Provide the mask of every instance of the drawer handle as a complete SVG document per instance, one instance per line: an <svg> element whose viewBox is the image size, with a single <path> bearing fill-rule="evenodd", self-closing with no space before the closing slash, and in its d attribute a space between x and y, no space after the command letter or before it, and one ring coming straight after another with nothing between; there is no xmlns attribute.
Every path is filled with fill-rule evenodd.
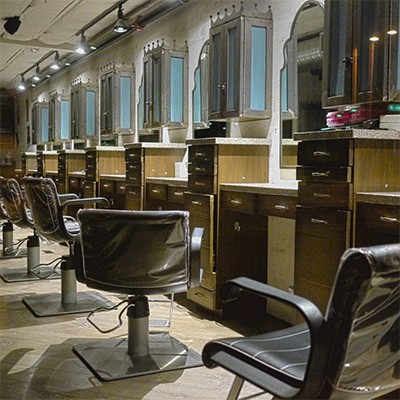
<svg viewBox="0 0 400 400"><path fill-rule="evenodd" d="M185 194L182 192L176 192L178 191L174 192L174 195L177 196L182 196Z"/></svg>
<svg viewBox="0 0 400 400"><path fill-rule="evenodd" d="M131 195L136 195L136 192L132 191L127 192Z"/></svg>
<svg viewBox="0 0 400 400"><path fill-rule="evenodd" d="M194 201L190 202L193 204L191 205L197 205L201 206L203 204L199 201L192 200Z"/></svg>
<svg viewBox="0 0 400 400"><path fill-rule="evenodd" d="M202 182L195 181L195 185L198 186L205 186L205 184L206 183Z"/></svg>
<svg viewBox="0 0 400 400"><path fill-rule="evenodd" d="M70 180L70 184L74 184L77 182L74 180Z"/></svg>
<svg viewBox="0 0 400 400"><path fill-rule="evenodd" d="M330 156L330 152L318 151L314 151L313 154L314 156L319 157L324 157L324 156L328 157Z"/></svg>
<svg viewBox="0 0 400 400"><path fill-rule="evenodd" d="M242 202L239 200L233 199L229 201L231 202L230 203L234 205L242 205Z"/></svg>
<svg viewBox="0 0 400 400"><path fill-rule="evenodd" d="M329 194L323 193L319 193L315 192L313 194L314 197L321 198L329 198L332 196Z"/></svg>
<svg viewBox="0 0 400 400"><path fill-rule="evenodd" d="M152 193L158 194L162 192L158 189L152 189Z"/></svg>
<svg viewBox="0 0 400 400"><path fill-rule="evenodd" d="M205 172L205 168L203 167L195 167L195 171L198 172Z"/></svg>
<svg viewBox="0 0 400 400"><path fill-rule="evenodd" d="M276 204L274 207L275 209L282 210L289 210L289 207L288 206Z"/></svg>
<svg viewBox="0 0 400 400"><path fill-rule="evenodd" d="M312 172L311 176L312 175L314 177L329 177L330 173L330 171L325 171L327 172Z"/></svg>
<svg viewBox="0 0 400 400"><path fill-rule="evenodd" d="M120 185L119 188L121 190L125 190L125 186L124 185Z"/></svg>
<svg viewBox="0 0 400 400"><path fill-rule="evenodd" d="M103 184L104 189L105 188L108 188L112 185L108 184Z"/></svg>
<svg viewBox="0 0 400 400"><path fill-rule="evenodd" d="M381 216L380 219L382 222L388 222L392 223L396 222L400 223L400 222L397 218L391 217L387 217Z"/></svg>
<svg viewBox="0 0 400 400"><path fill-rule="evenodd" d="M195 152L195 156L198 157L205 157L205 153L203 152Z"/></svg>
<svg viewBox="0 0 400 400"><path fill-rule="evenodd" d="M311 218L311 222L315 224L328 224L328 221L314 218Z"/></svg>
<svg viewBox="0 0 400 400"><path fill-rule="evenodd" d="M196 291L195 296L199 297L203 297L204 299L205 295L203 293L197 292Z"/></svg>

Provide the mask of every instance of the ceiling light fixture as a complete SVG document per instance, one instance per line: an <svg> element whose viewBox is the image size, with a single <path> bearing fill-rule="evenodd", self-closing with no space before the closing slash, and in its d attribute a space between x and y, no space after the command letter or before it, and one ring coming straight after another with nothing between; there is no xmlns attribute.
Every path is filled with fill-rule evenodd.
<svg viewBox="0 0 400 400"><path fill-rule="evenodd" d="M21 75L21 80L18 86L18 90L23 91L27 90L26 89L26 83L23 75Z"/></svg>
<svg viewBox="0 0 400 400"><path fill-rule="evenodd" d="M83 31L81 34L81 40L79 45L75 48L75 52L76 52L83 55L88 53L90 51L90 47L88 45L86 41L86 38Z"/></svg>
<svg viewBox="0 0 400 400"><path fill-rule="evenodd" d="M123 33L127 32L128 28L126 24L125 25L125 21L123 13L122 4L120 4L118 9L117 18L118 18L117 21L114 26L114 31L118 33Z"/></svg>
<svg viewBox="0 0 400 400"><path fill-rule="evenodd" d="M3 18L7 21L4 23L4 27L6 31L6 32L12 35L16 33L17 32L19 28L21 23L20 18L19 16L13 16L15 17L11 17Z"/></svg>
<svg viewBox="0 0 400 400"><path fill-rule="evenodd" d="M37 82L41 81L42 77L39 69L39 64L36 65L36 70L34 75L32 79L36 82Z"/></svg>
<svg viewBox="0 0 400 400"><path fill-rule="evenodd" d="M55 55L55 58L53 62L50 67L52 68L50 69L57 70L61 69L62 66L60 61L59 58L59 52L57 51Z"/></svg>

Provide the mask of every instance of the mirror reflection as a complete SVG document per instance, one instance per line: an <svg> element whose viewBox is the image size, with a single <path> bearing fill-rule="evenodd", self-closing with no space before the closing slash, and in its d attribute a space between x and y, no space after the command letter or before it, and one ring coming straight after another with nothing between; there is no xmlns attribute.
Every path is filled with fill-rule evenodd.
<svg viewBox="0 0 400 400"><path fill-rule="evenodd" d="M321 100L322 90L322 71L324 15L322 3L316 1L309 1L303 5L296 15L292 25L291 34L284 47L284 65L281 71L281 167L294 167L297 163L297 145L292 139L294 132L314 131L326 126L325 112L322 108Z"/></svg>

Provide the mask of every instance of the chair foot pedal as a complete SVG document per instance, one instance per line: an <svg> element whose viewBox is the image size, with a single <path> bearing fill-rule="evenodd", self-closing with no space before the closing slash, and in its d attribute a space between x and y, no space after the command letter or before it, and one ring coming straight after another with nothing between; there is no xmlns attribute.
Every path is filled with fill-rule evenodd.
<svg viewBox="0 0 400 400"><path fill-rule="evenodd" d="M23 302L36 317L42 317L59 315L91 312L100 307L109 308L113 307L115 304L99 293L95 292L77 292L77 301L74 303L61 303L61 293L53 293L41 295L42 294L29 296L22 299Z"/></svg>
<svg viewBox="0 0 400 400"><path fill-rule="evenodd" d="M142 357L133 357L128 354L128 342L127 338L107 339L95 342L80 344L73 346L73 351L94 374L100 381L109 381L156 373L202 366L203 365L201 355L181 343L167 333L149 334L149 341L150 355Z"/></svg>

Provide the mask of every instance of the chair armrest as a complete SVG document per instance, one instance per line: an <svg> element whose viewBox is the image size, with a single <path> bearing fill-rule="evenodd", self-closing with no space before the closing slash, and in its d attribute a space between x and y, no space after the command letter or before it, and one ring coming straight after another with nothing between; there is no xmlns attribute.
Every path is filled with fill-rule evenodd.
<svg viewBox="0 0 400 400"><path fill-rule="evenodd" d="M191 237L190 252L190 274L189 287L199 287L201 280L201 271L200 262L201 248L202 240L204 232L204 228L196 227L193 230Z"/></svg>
<svg viewBox="0 0 400 400"><path fill-rule="evenodd" d="M295 307L304 317L309 327L310 331L312 337L320 332L321 327L325 321L323 315L317 306L309 300L293 294L288 293L282 290L260 282L244 277L238 277L224 283L221 288L220 295L222 301L227 302L237 300L242 290L258 296L266 298L272 298Z"/></svg>
<svg viewBox="0 0 400 400"><path fill-rule="evenodd" d="M73 193L70 193L66 194L59 194L58 196L60 200L60 201L62 205L64 201L72 199L79 199L79 196L77 194Z"/></svg>
<svg viewBox="0 0 400 400"><path fill-rule="evenodd" d="M61 204L62 209L63 209L68 206L72 205L76 205L93 204L93 203L101 205L105 208L108 208L110 205L109 201L106 198L102 197L96 197L94 198L80 198L68 200L67 200Z"/></svg>

